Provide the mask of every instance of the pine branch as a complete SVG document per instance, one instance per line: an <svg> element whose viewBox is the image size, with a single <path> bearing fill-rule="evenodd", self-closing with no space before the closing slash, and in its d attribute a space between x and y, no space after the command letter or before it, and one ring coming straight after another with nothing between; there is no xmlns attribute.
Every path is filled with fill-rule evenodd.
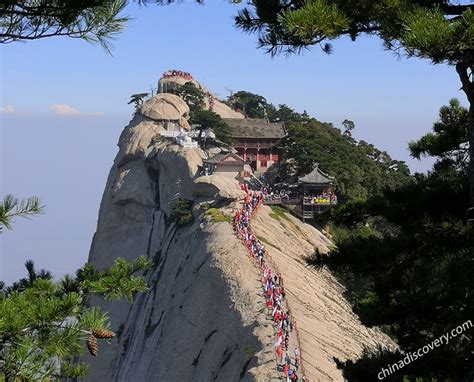
<svg viewBox="0 0 474 382"><path fill-rule="evenodd" d="M30 197L25 200L20 201L12 196L13 195L9 194L4 197L3 202L0 202L0 234L3 227L10 229L12 228L11 223L14 218L18 217L22 217L27 218L31 216L43 213L44 207L40 205L40 200L36 197Z"/></svg>
<svg viewBox="0 0 474 382"><path fill-rule="evenodd" d="M123 30L130 17L120 15L128 3L124 0L107 0L99 2L90 1L78 2L66 2L63 6L55 7L43 2L36 6L25 5L25 1L17 1L3 7L0 12L0 43L9 43L22 40L34 40L57 36L67 36L73 38L80 38L89 42L99 43L110 53L112 47L110 41Z"/></svg>
<svg viewBox="0 0 474 382"><path fill-rule="evenodd" d="M144 271L151 266L151 262L144 256L141 256L132 262L119 258L115 259L113 266L101 272L95 272L89 269L88 274L81 283L81 286L86 293L94 293L102 295L107 300L114 300L122 298L126 298L128 301L132 301L135 293L146 291L148 289L144 277L134 276L136 273Z"/></svg>

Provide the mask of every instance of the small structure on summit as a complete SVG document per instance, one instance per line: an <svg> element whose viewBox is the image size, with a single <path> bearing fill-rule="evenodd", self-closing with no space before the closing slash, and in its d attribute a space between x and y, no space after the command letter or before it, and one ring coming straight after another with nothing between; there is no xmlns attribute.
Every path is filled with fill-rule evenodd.
<svg viewBox="0 0 474 382"><path fill-rule="evenodd" d="M247 119L227 118L223 120L228 124L233 140L232 147L236 150L238 155L242 157L245 162L249 163L253 170L258 172L263 173L271 166L281 161L281 153L274 147L280 139L286 136L286 131L283 123L270 123L263 119Z"/></svg>

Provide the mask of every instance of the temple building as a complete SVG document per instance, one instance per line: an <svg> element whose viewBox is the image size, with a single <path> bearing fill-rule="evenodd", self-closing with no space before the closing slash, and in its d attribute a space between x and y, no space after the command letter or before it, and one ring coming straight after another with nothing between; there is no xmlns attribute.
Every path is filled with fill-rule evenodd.
<svg viewBox="0 0 474 382"><path fill-rule="evenodd" d="M204 166L203 167L204 175L211 175L215 173L218 173L222 175L241 180L242 181L252 175L252 171L248 164L244 162L242 158L237 155L233 153L219 153L203 161Z"/></svg>
<svg viewBox="0 0 474 382"><path fill-rule="evenodd" d="M303 194L302 213L303 222L306 219L311 219L315 213L321 213L332 205L337 204L337 197L333 189L335 178L325 173L319 168L319 164L317 162L312 171L302 177L298 178L298 183Z"/></svg>
<svg viewBox="0 0 474 382"><path fill-rule="evenodd" d="M286 136L286 131L283 123L270 123L263 119L233 119L223 119L229 126L233 140L232 147L236 150L238 155L247 163L249 163L253 170L260 173L264 172L271 166L281 161L281 153L274 147L280 139Z"/></svg>

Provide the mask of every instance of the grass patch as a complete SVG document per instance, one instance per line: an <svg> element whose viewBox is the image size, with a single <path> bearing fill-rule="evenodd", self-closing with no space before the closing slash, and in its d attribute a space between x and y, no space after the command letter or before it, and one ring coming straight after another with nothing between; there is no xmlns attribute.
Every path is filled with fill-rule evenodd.
<svg viewBox="0 0 474 382"><path fill-rule="evenodd" d="M263 237L256 235L257 239L261 242L268 246L276 247L274 245Z"/></svg>
<svg viewBox="0 0 474 382"><path fill-rule="evenodd" d="M219 209L215 208L209 208L205 213L206 216L210 217L210 219L212 223L225 222L231 223L232 222L232 218L222 213Z"/></svg>
<svg viewBox="0 0 474 382"><path fill-rule="evenodd" d="M248 358L252 358L254 356L255 352L255 351L252 346L246 345L243 350L246 357Z"/></svg>
<svg viewBox="0 0 474 382"><path fill-rule="evenodd" d="M271 205L273 206L270 206L272 210L269 215L276 220L281 221L281 219L283 219L289 222L291 222L291 219L287 216L286 211L286 210L278 206L277 206Z"/></svg>

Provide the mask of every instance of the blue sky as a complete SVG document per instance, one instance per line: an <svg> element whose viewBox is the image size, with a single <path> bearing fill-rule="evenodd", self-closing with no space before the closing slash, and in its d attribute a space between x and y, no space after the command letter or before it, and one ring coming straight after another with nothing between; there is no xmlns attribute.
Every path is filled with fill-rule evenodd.
<svg viewBox="0 0 474 382"><path fill-rule="evenodd" d="M251 91L262 95L275 104L285 103L299 111L307 110L309 114L323 121L333 122L337 127L346 117L356 123L355 138L366 140L387 151L395 158L405 160L414 171L425 171L432 162L411 160L406 149L407 142L427 132L436 118L439 107L455 96L465 102L455 70L446 66L433 66L426 61L399 59L383 50L381 42L375 38L363 38L355 43L342 39L334 42L334 53L329 56L322 54L317 48L298 56L272 58L256 48L256 39L235 29L232 18L238 8L223 1L210 1L204 6L186 3L164 7L150 5L144 9L132 4L126 11L133 19L115 42L113 56L108 55L100 46L65 38L52 38L25 43L14 43L0 47L1 81L0 107L2 156L1 194L13 193L19 197L38 194L46 206L45 215L29 220L18 220L13 230L3 233L0 278L10 282L23 275L23 262L31 257L39 266L49 269L57 276L73 271L85 262L97 219L98 207L108 171L112 163L119 134L130 118L133 109L127 103L131 94L150 90L165 70L173 68L187 71L221 98L228 95L227 89Z"/></svg>

